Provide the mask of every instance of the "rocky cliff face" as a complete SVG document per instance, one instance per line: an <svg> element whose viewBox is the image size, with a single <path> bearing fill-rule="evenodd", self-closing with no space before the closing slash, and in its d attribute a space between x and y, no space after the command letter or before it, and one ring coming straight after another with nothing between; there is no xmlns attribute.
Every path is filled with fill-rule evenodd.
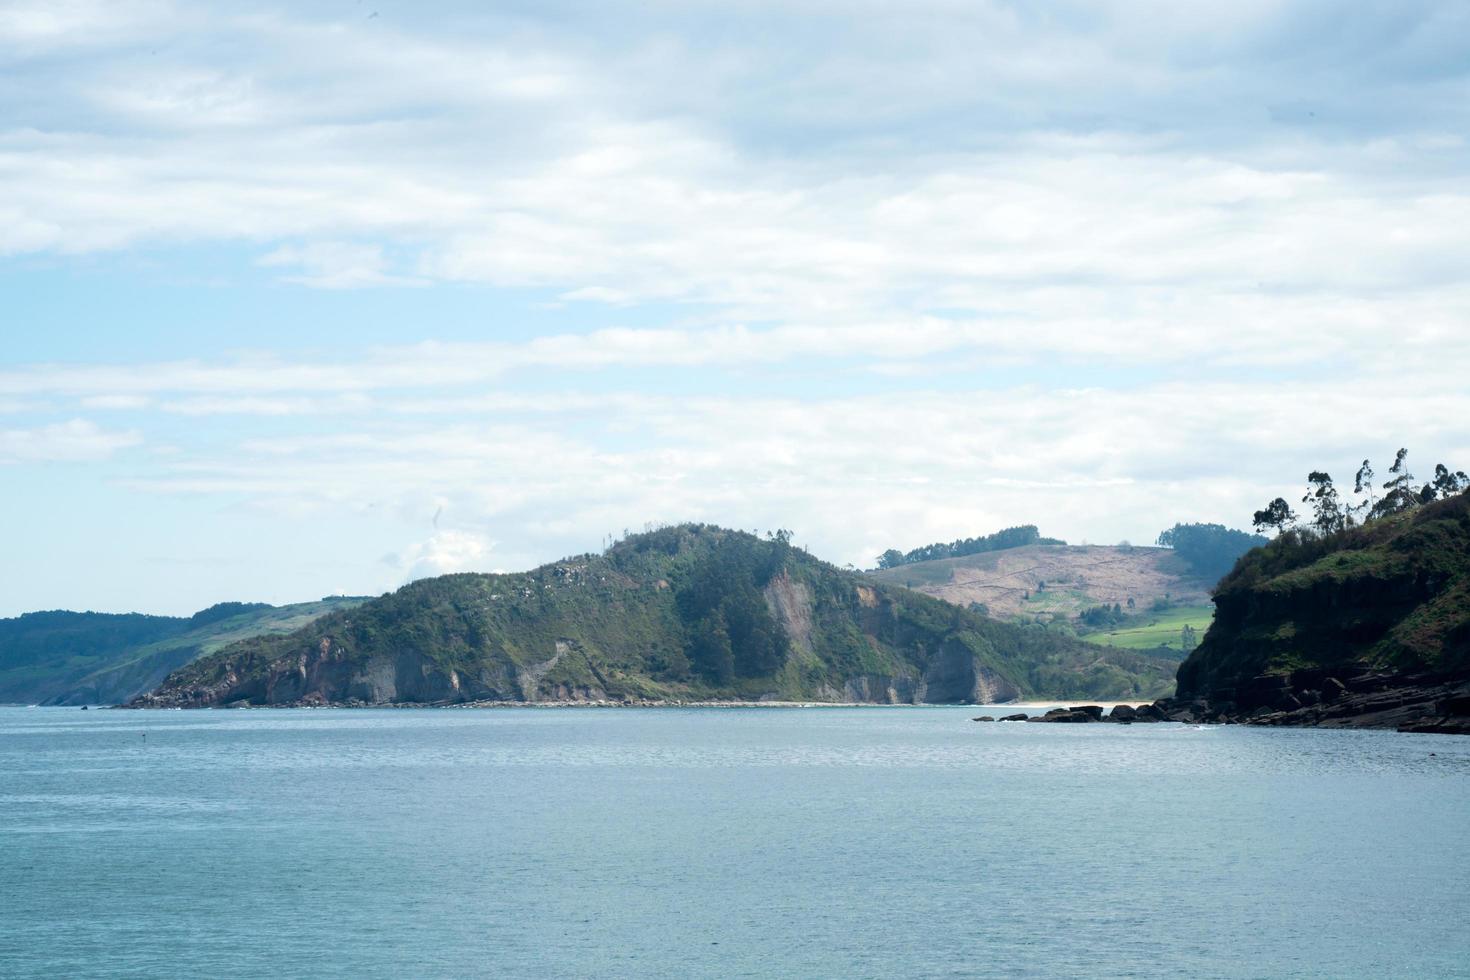
<svg viewBox="0 0 1470 980"><path fill-rule="evenodd" d="M1217 589L1215 621L1198 648L1179 668L1177 693L1166 709L1190 720L1458 731L1470 727L1470 642L1470 496L1461 496L1343 533L1326 541L1277 541L1246 556Z"/></svg>
<svg viewBox="0 0 1470 980"><path fill-rule="evenodd" d="M353 610L324 618L289 636L248 640L173 673L158 690L134 702L139 706L425 703L762 699L919 703L997 702L1028 695L1112 697L1156 693L1170 665L1057 636L1001 624L902 589L874 585L777 541L703 526L685 526L634 536L601 556L582 556L519 575L456 575L422 581ZM1067 690L1037 690L1038 675Z"/></svg>

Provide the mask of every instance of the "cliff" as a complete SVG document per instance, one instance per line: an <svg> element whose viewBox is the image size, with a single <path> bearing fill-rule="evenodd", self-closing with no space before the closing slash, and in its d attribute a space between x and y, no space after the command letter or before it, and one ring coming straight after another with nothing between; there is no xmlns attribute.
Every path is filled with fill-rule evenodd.
<svg viewBox="0 0 1470 980"><path fill-rule="evenodd" d="M921 703L998 702L1029 696L1116 698L1150 696L1166 685L1170 664L1153 658L1092 646L1039 629L1006 625L913 592L875 583L817 560L787 543L704 525L683 525L629 537L601 555L583 555L514 575L458 574L420 581L352 610L329 615L288 636L248 639L177 671L137 706L198 706L234 704L344 704L761 699Z"/></svg>
<svg viewBox="0 0 1470 980"><path fill-rule="evenodd" d="M1318 540L1286 535L1244 556L1216 588L1214 621L1198 648L1180 666L1170 710L1206 720L1236 720L1264 724L1391 727L1422 731L1470 731L1470 495L1463 494Z"/></svg>

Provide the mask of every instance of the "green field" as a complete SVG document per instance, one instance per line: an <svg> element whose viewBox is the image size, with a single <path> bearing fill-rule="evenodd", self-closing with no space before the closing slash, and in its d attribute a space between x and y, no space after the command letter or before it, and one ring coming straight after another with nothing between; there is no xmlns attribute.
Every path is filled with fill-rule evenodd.
<svg viewBox="0 0 1470 980"><path fill-rule="evenodd" d="M1153 649L1166 646L1186 654L1180 647L1182 630L1186 625L1193 626L1197 640L1202 638L1213 617L1214 609L1212 605L1175 606L1160 612L1145 612L1132 618L1138 625L1128 625L1083 635L1084 639L1098 644L1131 649Z"/></svg>

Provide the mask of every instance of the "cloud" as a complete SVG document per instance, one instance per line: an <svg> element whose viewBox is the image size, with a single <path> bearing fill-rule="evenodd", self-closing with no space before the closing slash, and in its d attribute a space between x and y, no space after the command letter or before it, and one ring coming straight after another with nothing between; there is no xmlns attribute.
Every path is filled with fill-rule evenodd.
<svg viewBox="0 0 1470 980"><path fill-rule="evenodd" d="M1251 0L1231 5L923 0L697 3L632 9L578 3L447 10L432 19L288 5L9 4L0 15L0 263L99 264L222 245L301 304L306 290L429 288L424 318L374 333L381 345L298 346L243 355L128 358L0 365L0 411L25 418L0 435L0 459L99 458L144 439L160 448L129 473L128 489L249 509L304 530L369 512L416 527L442 504L458 524L394 553L394 570L414 575L495 563L518 568L655 520L703 519L749 527L793 526L817 553L863 565L880 550L1032 521L1063 537L1144 540L1177 519L1238 523L1312 465L1339 468L1398 447L1465 465L1470 253L1470 32L1462 5L1408 0L1333 17L1311 0ZM455 342L433 342L438 302L481 318ZM556 305L553 330L517 318L523 302ZM52 425L44 410L97 418Z"/></svg>
<svg viewBox="0 0 1470 980"><path fill-rule="evenodd" d="M73 419L66 422L30 429L0 430L0 464L48 462L90 462L108 458L119 450L139 445L143 436L137 431L108 431L88 420Z"/></svg>
<svg viewBox="0 0 1470 980"><path fill-rule="evenodd" d="M406 581L456 572L475 571L487 571L490 554L494 547L493 542L481 535L464 530L446 530L437 532L427 539L409 546L402 551L385 557L385 562L403 572Z"/></svg>
<svg viewBox="0 0 1470 980"><path fill-rule="evenodd" d="M286 277L289 281L320 288L334 289L392 285L423 285L423 281L412 277L390 274L384 252L380 246L338 242L318 242L303 246L282 246L261 257L258 261L261 266L297 268L300 273Z"/></svg>
<svg viewBox="0 0 1470 980"><path fill-rule="evenodd" d="M103 394L83 397L79 401L82 406L89 409L104 410L137 410L147 408L152 404L151 399L143 396L127 394Z"/></svg>
<svg viewBox="0 0 1470 980"><path fill-rule="evenodd" d="M796 400L788 397L566 396L564 414L544 409L564 402L556 396L493 399L481 405L444 404L447 423L417 403L413 412L381 412L329 433L251 439L216 453L195 453L129 485L135 489L171 495L225 494L297 516L377 509L415 519L443 508L472 518L473 529L395 558L401 567L467 569L486 556L470 543L494 537L498 564L513 568L586 549L605 535L654 521L703 520L750 528L792 527L823 556L864 565L874 542L914 544L1021 523L1045 523L1049 532L1079 541L1145 540L1177 520L1216 520L1238 527L1267 498L1292 493L1298 477L1318 465L1345 474L1365 455L1384 457L1411 431L1415 459L1465 460L1470 446L1455 420L1470 413L1470 395L1454 379L1395 395L1381 389L1365 416L1359 389L1336 382L1296 383L1264 391L1252 382L1162 383L1123 390L1018 388ZM1422 416L1425 398L1443 408L1432 420Z"/></svg>

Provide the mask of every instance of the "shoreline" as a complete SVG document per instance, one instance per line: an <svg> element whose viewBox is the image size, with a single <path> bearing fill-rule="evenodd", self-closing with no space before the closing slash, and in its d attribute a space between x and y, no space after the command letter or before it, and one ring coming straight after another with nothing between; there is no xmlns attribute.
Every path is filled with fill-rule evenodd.
<svg viewBox="0 0 1470 980"><path fill-rule="evenodd" d="M288 703L264 705L246 704L191 706L140 704L89 705L93 709L152 710L244 710L296 708L317 710L402 709L617 708L771 708L775 709L850 708L936 709L941 708L989 709L1013 711L1030 711L1070 706L1085 703L1099 706L1109 711L1120 704L1135 707L1152 702L1138 700L1118 701L1025 701L994 703L912 703L754 700L646 700L634 701L612 700L564 700L510 701L485 701L410 703L336 703L316 704ZM81 705L9 705L13 707L80 709Z"/></svg>

